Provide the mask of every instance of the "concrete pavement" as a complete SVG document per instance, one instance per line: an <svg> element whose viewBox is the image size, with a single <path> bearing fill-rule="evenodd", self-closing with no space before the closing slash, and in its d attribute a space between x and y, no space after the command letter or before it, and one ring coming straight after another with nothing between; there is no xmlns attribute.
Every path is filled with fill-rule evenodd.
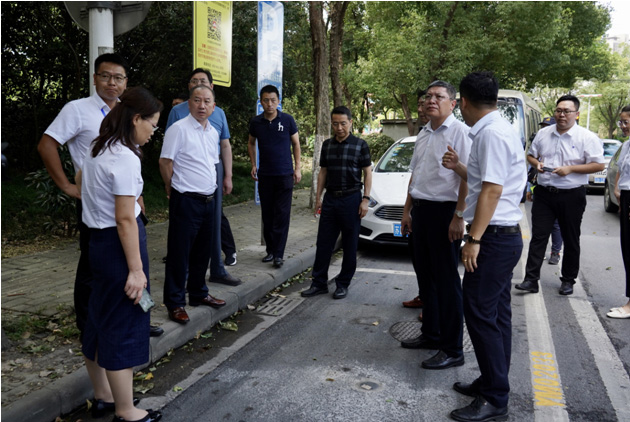
<svg viewBox="0 0 630 422"><path fill-rule="evenodd" d="M226 267L231 274L242 279L243 285L232 287L208 282L211 295L226 300L227 305L219 309L204 307L186 307L192 321L183 326L169 320L165 307L161 306L163 297L164 267L162 259L166 254L166 246L168 223L151 224L147 226L148 246L150 261L150 279L152 295L158 306L152 310L151 317L152 324L159 325L166 331L161 337L151 338L150 361L144 367L158 360L170 350L182 346L201 332L206 331L220 321L259 299L289 278L308 269L314 263L316 234L318 221L308 207L309 190L295 190L293 200L291 221L283 268L277 269L261 262L266 250L261 244L261 227L260 208L251 201L223 208L230 222L238 251L237 266ZM65 306L72 305L74 277L79 255L78 243L74 243L67 248L2 260L1 276L2 280L2 310L49 315L55 315ZM85 368L81 367L78 371L63 376L45 387L27 394L29 377L25 376L23 382L6 385L2 379L2 394L16 397L2 408L2 422L50 422L60 415L71 411L93 397L92 388Z"/></svg>

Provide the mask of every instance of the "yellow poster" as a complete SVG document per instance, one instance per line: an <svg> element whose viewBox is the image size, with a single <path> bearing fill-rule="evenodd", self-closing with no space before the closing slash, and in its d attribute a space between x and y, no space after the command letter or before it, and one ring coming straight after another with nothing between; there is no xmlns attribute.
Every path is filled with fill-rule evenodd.
<svg viewBox="0 0 630 422"><path fill-rule="evenodd" d="M232 2L226 1L200 1L194 2L193 23L193 53L194 57L193 64L194 68L202 67L211 70L214 84L229 87L231 86L232 31Z"/></svg>

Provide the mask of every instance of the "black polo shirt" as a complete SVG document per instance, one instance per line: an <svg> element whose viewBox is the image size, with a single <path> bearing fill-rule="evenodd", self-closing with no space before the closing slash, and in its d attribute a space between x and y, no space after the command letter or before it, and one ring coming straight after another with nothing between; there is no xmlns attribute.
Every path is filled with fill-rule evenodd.
<svg viewBox="0 0 630 422"><path fill-rule="evenodd" d="M249 127L249 134L258 140L259 159L258 174L264 176L284 176L293 174L293 163L291 149L291 136L299 131L293 117L278 110L277 116L271 121L267 120L263 113L252 118Z"/></svg>
<svg viewBox="0 0 630 422"><path fill-rule="evenodd" d="M363 168L371 166L371 158L369 148L366 141L351 134L343 141L339 143L334 137L330 139L325 140L322 146L320 161L320 167L327 168L327 173L326 188L333 191L348 190L362 187L361 176Z"/></svg>

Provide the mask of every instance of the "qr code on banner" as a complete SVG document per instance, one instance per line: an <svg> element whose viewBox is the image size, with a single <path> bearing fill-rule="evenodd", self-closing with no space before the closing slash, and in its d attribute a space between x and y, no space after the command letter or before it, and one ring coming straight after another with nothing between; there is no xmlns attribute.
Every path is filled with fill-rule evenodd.
<svg viewBox="0 0 630 422"><path fill-rule="evenodd" d="M207 33L208 39L217 41L221 41L221 19L222 15L219 11L209 8L208 9L208 35Z"/></svg>

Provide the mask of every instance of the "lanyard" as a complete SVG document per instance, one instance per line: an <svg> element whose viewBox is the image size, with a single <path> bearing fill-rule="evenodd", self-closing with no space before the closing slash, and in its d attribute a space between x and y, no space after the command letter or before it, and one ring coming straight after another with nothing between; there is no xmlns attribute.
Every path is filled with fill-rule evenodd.
<svg viewBox="0 0 630 422"><path fill-rule="evenodd" d="M100 110L104 117L106 116L106 114L103 108L100 109Z"/></svg>

